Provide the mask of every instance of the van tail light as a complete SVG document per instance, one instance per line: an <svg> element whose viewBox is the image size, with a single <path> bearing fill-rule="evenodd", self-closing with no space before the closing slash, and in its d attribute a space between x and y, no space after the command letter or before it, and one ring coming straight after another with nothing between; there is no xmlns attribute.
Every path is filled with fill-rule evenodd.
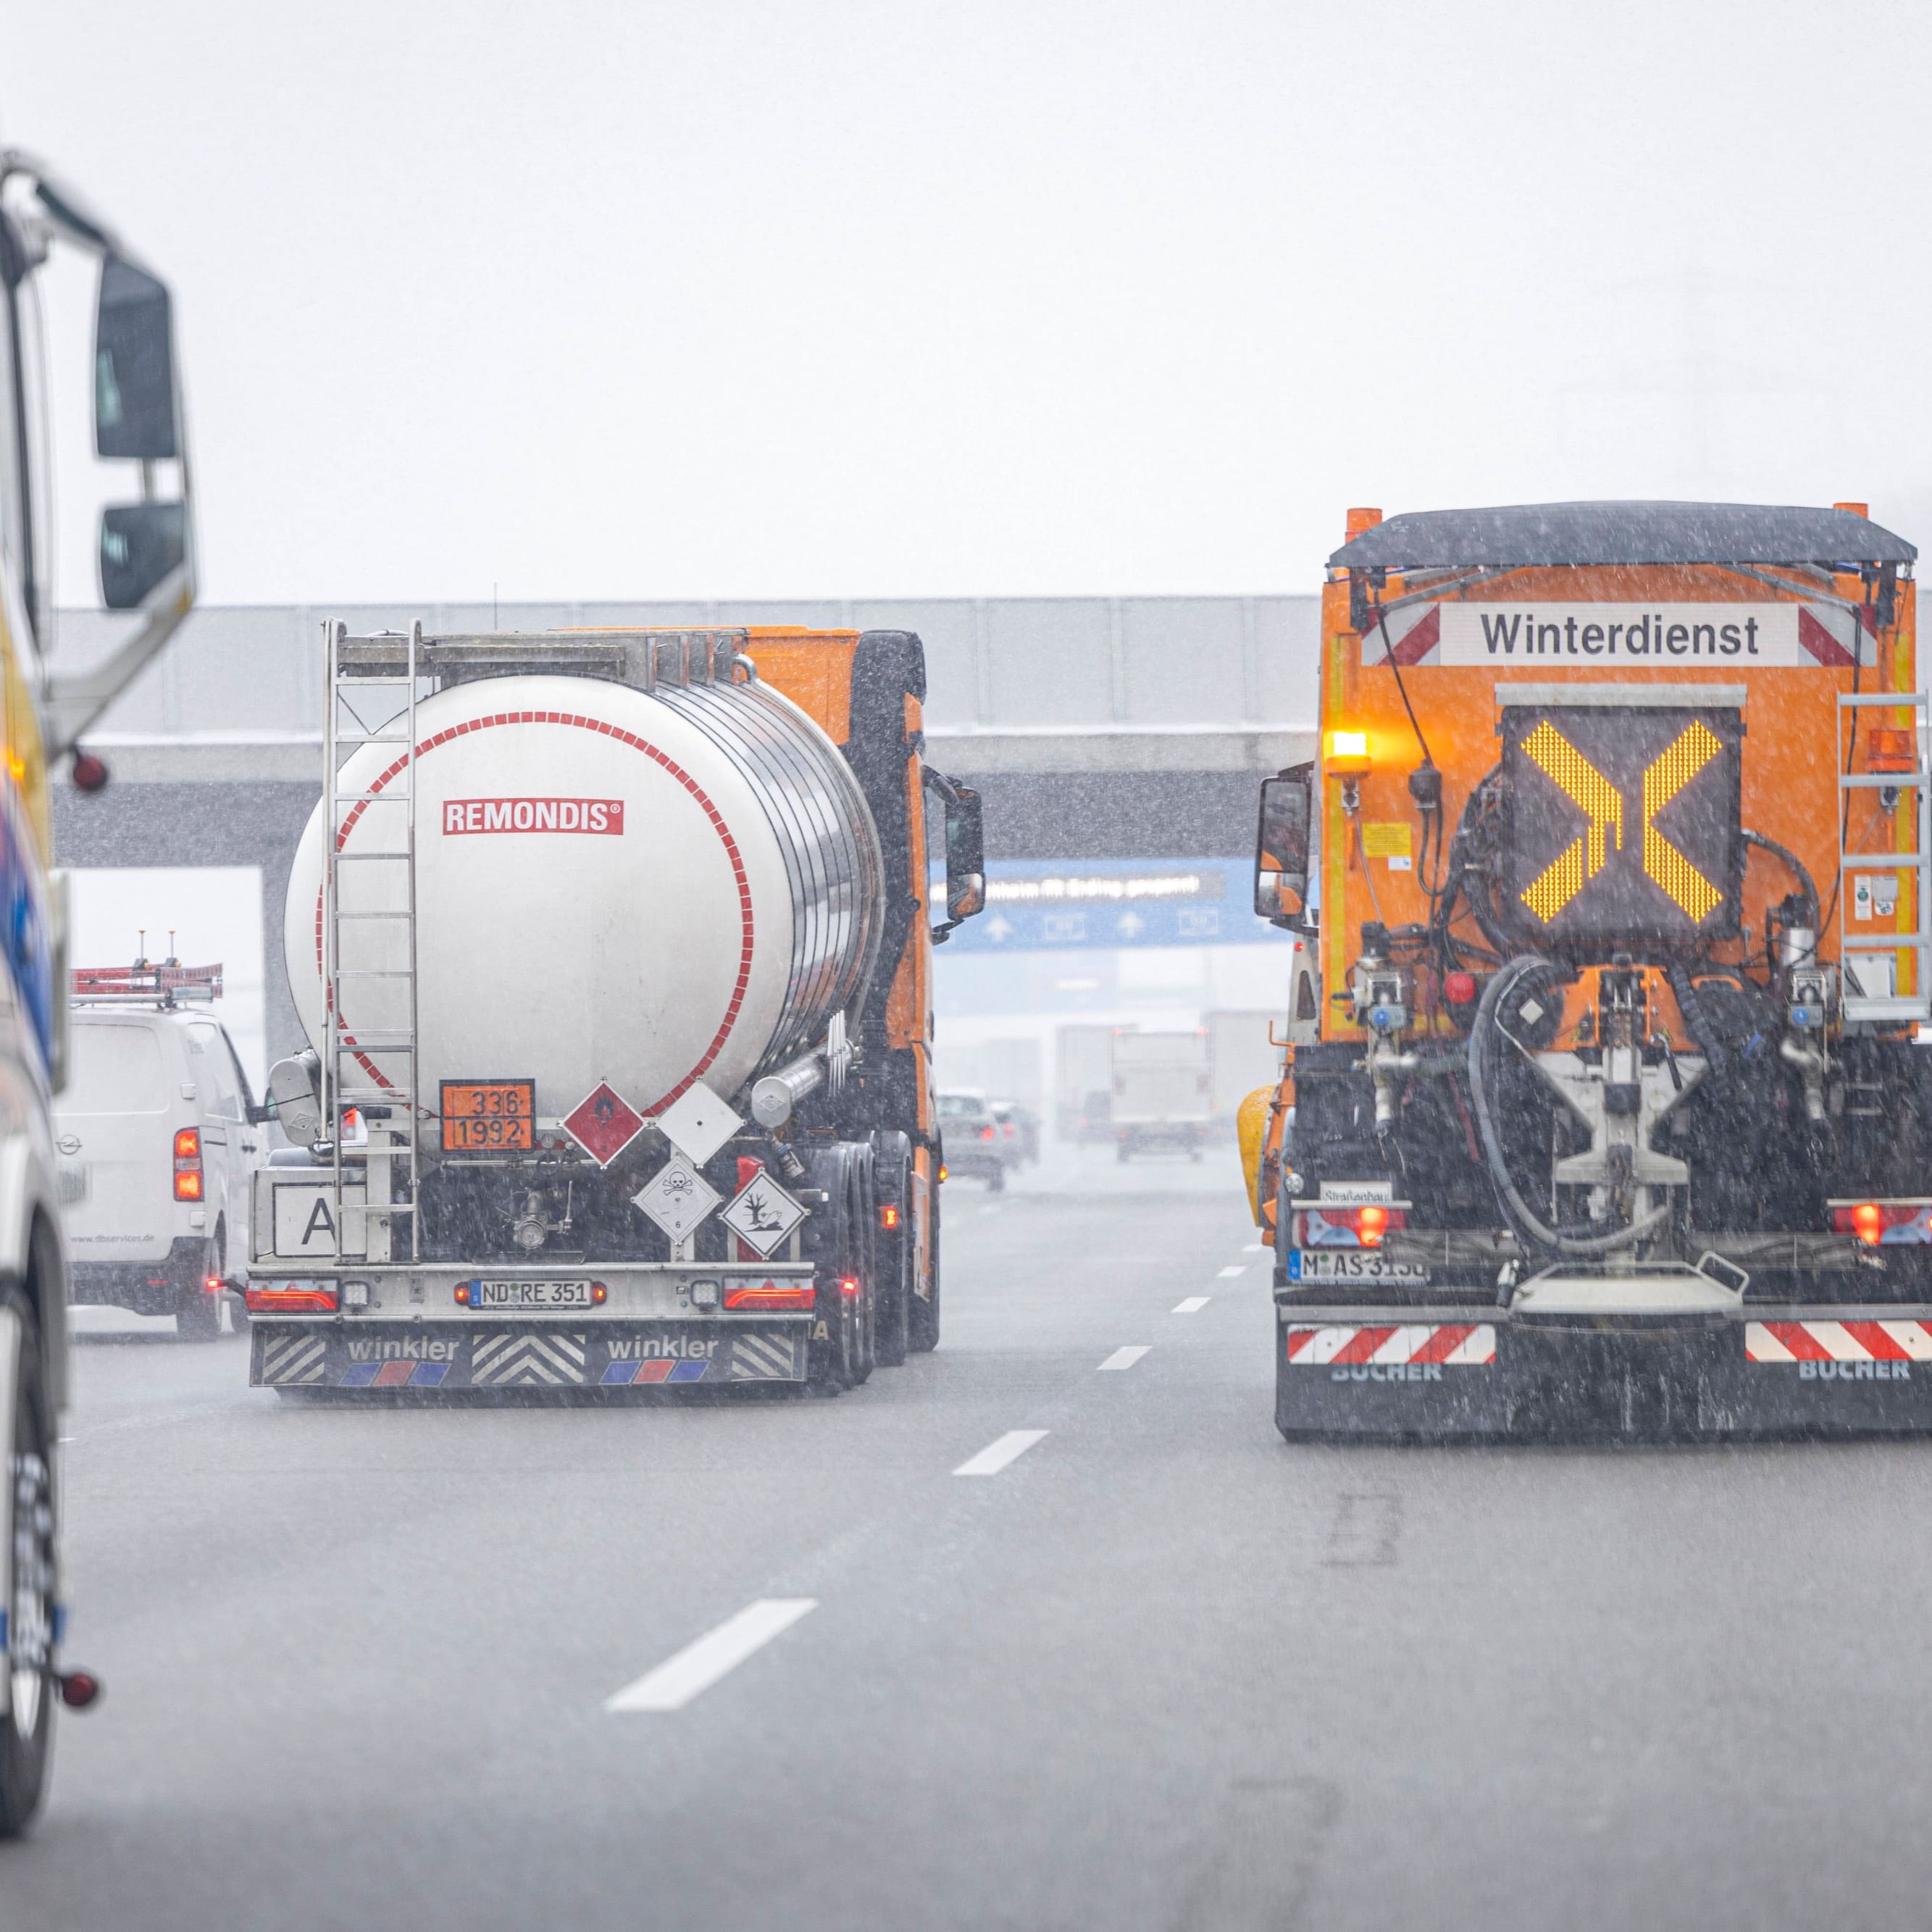
<svg viewBox="0 0 1932 1932"><path fill-rule="evenodd" d="M1337 1206L1300 1211L1296 1216L1299 1246L1312 1248L1380 1247L1388 1232L1406 1226L1406 1210L1403 1208L1372 1203L1348 1207Z"/></svg>
<svg viewBox="0 0 1932 1932"><path fill-rule="evenodd" d="M174 1197L178 1201L198 1202L205 1198L200 1136L198 1129L188 1128L177 1131L173 1138Z"/></svg>
<svg viewBox="0 0 1932 1932"><path fill-rule="evenodd" d="M1833 1204L1832 1210L1834 1232L1854 1235L1862 1245L1932 1245L1932 1202L1918 1200Z"/></svg>
<svg viewBox="0 0 1932 1932"><path fill-rule="evenodd" d="M746 1310L811 1311L815 1305L815 1286L813 1283L794 1282L781 1283L769 1280L759 1285L730 1285L725 1288L723 1300L725 1310Z"/></svg>

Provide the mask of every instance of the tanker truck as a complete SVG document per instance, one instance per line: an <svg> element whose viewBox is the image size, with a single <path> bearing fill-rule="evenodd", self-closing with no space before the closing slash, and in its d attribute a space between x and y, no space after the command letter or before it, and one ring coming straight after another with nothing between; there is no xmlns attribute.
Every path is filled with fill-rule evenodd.
<svg viewBox="0 0 1932 1932"><path fill-rule="evenodd" d="M979 800L924 762L922 647L915 634L770 628L357 636L328 627L323 795L292 857L284 934L288 976L308 1046L272 1070L270 1099L290 1142L256 1172L250 1213L251 1381L291 1396L523 1390L625 1393L665 1385L787 1385L833 1394L939 1339L940 1158L931 1068L932 945L984 902ZM945 914L928 911L928 811L944 827Z"/></svg>
<svg viewBox="0 0 1932 1932"><path fill-rule="evenodd" d="M1262 787L1256 910L1300 934L1314 964L1286 1018L1292 1060L1245 1151L1254 1210L1274 1249L1276 1422L1292 1437L1814 1434L1918 1430L1932 1422L1932 1055L1917 1040L1932 1010L1925 700L1916 670L1914 548L1848 503L1830 508L1618 502L1411 514L1354 512L1323 590L1318 758Z"/></svg>

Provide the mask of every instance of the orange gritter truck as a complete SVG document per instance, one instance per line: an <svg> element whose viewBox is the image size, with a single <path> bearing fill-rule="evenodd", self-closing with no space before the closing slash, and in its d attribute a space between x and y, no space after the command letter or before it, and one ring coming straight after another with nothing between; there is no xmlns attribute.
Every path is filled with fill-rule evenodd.
<svg viewBox="0 0 1932 1932"><path fill-rule="evenodd" d="M1828 508L1642 502L1570 503L1400 514L1354 510L1323 590L1318 757L1263 785L1256 909L1298 934L1283 1080L1252 1104L1244 1149L1255 1212L1275 1251L1276 1424L1287 1437L1705 1436L1906 1430L1932 1424L1932 1056L1916 1042L1932 1011L1925 699L1916 673L1913 548L1847 503Z"/></svg>

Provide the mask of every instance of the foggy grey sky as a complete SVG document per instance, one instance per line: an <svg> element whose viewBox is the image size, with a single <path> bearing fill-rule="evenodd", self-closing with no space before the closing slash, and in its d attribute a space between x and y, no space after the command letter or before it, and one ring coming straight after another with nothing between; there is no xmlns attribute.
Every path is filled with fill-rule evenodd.
<svg viewBox="0 0 1932 1932"><path fill-rule="evenodd" d="M1664 4L897 4L273 0L0 0L0 137L42 152L106 209L174 284L190 388L207 598L218 602L550 597L1310 590L1351 502L1401 508L1606 494L1821 502L1855 496L1915 541L1932 538L1924 208L1928 9L1896 5ZM62 602L92 597L89 501L66 496Z"/></svg>

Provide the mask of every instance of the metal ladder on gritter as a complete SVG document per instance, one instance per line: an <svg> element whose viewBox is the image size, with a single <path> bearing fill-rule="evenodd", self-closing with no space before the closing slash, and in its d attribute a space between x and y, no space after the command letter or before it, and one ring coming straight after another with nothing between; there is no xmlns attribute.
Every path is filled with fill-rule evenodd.
<svg viewBox="0 0 1932 1932"><path fill-rule="evenodd" d="M1865 986L1870 984L1859 962L1890 961L1890 992L1853 992L1848 981L1841 991L1841 1012L1846 1022L1898 1026L1932 1021L1932 775L1927 762L1928 694L1922 692L1856 694L1839 693L1839 746L1844 746L1845 714L1870 707L1907 708L1914 712L1912 769L1894 772L1848 772L1838 764L1839 823L1838 938L1840 959ZM1915 849L1898 853L1846 850L1846 840L1858 835L1851 818L1862 799L1887 790L1916 793ZM1909 877L1916 916L1910 930L1854 932L1849 925L1858 877L1895 875L1903 898ZM1906 956L1910 957L1912 991L1902 991Z"/></svg>
<svg viewBox="0 0 1932 1932"><path fill-rule="evenodd" d="M333 619L326 624L324 752L326 839L321 932L326 1009L322 1118L333 1144L333 1201L339 1257L349 1257L341 1117L346 1108L358 1108L369 1126L364 1202L365 1259L399 1261L397 1223L408 1225L407 1260L419 1259L418 1132L420 1119L416 925L416 707L423 644L419 622L408 633L353 638ZM345 1027L345 994L384 982L404 996L382 1001L387 1024L380 1028ZM394 748L372 790L344 784L344 767L367 747ZM365 850L344 849L357 828L364 833Z"/></svg>

